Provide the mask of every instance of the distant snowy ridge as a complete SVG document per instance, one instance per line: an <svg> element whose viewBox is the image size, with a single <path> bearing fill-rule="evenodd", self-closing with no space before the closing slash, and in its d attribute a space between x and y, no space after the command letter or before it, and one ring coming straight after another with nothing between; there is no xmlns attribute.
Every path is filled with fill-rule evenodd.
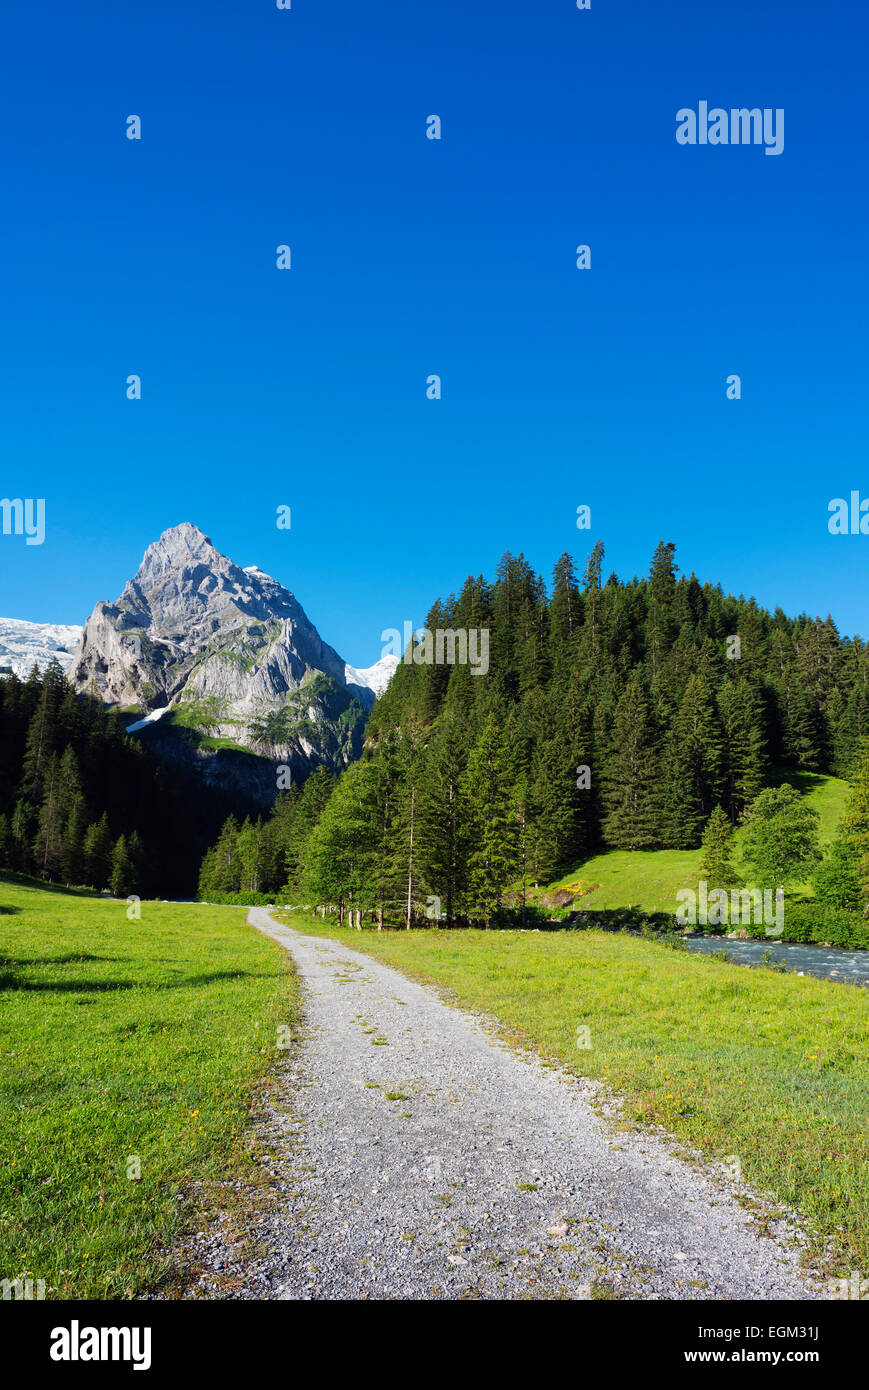
<svg viewBox="0 0 869 1390"><path fill-rule="evenodd" d="M399 658L393 654L387 654L369 668L358 669L349 665L345 665L345 678L348 684L361 686L372 691L378 696L385 691L399 662Z"/></svg>
<svg viewBox="0 0 869 1390"><path fill-rule="evenodd" d="M7 618L0 618L0 670L11 667L17 676L25 678L36 664L42 671L53 657L57 659L65 672L70 668L84 628L76 625L43 624Z"/></svg>

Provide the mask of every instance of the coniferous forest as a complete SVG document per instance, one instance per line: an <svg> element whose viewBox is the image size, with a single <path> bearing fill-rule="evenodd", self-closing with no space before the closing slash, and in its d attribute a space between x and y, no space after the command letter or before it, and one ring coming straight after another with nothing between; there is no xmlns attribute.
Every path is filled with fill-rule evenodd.
<svg viewBox="0 0 869 1390"><path fill-rule="evenodd" d="M60 883L106 889L119 896L190 896L195 889L191 871L233 804L225 796L204 789L197 779L154 758L125 732L125 717L96 699L76 695L54 659L41 675L36 667L23 682L12 673L0 679L0 868Z"/></svg>
<svg viewBox="0 0 869 1390"><path fill-rule="evenodd" d="M850 775L869 730L869 650L860 639L841 639L831 619L787 618L678 573L673 545L660 543L646 579L603 579L604 545L596 544L580 577L566 553L556 564L549 589L521 556L504 555L493 583L469 576L460 593L432 606L426 629L489 629L489 670L476 675L471 664L426 663L422 644L413 648L370 713L363 756L340 776L323 768L278 796L271 816L257 819L187 771L163 763L125 733L122 714L72 691L56 661L22 681L11 675L0 680L0 864L14 871L124 894L189 896L198 889L201 895L280 894L369 913L379 921L504 919L520 885L548 883L601 848L696 848L716 807L735 825L777 767Z"/></svg>
<svg viewBox="0 0 869 1390"><path fill-rule="evenodd" d="M228 820L202 863L199 888L203 898L231 892L277 894L370 914L379 922L508 920L521 885L547 883L603 846L630 850L697 847L716 807L735 825L777 767L850 775L869 729L869 649L860 639L841 638L832 619L791 618L678 573L673 544L659 543L647 579L603 579L604 546L595 545L580 576L567 553L556 562L549 588L521 556L504 555L493 582L469 576L459 594L435 604L425 620L428 629L490 629L489 672L476 675L470 665L427 663L421 643L406 655L369 719L363 756L338 779L320 770L305 785L280 794L270 820Z"/></svg>

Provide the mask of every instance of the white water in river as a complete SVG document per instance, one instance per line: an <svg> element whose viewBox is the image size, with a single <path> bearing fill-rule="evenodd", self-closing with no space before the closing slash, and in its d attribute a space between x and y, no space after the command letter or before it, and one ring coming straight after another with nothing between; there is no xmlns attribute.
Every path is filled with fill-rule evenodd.
<svg viewBox="0 0 869 1390"><path fill-rule="evenodd" d="M734 962L748 965L760 963L768 950L773 960L784 963L789 970L832 980L869 986L869 951L812 945L775 943L771 941L739 940L707 936L701 937L685 938L690 949L702 953L711 953L725 950Z"/></svg>

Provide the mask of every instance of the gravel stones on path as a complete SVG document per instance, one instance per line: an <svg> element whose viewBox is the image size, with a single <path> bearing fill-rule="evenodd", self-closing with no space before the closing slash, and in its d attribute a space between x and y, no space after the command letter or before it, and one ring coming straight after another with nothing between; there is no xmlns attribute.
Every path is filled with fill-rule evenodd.
<svg viewBox="0 0 869 1390"><path fill-rule="evenodd" d="M776 1238L760 1234L726 1177L673 1154L674 1140L648 1130L623 1132L608 1117L604 1090L506 1046L487 1023L443 1002L435 992L337 941L299 934L254 907L248 920L291 952L302 982L303 1033L256 1123L271 1177L268 1202L252 1208L243 1248L221 1215L183 1254L193 1282L189 1296L294 1299L589 1298L595 1296L647 1299L801 1299L818 1296L818 1280L799 1271L800 1223L778 1212L772 1220Z"/></svg>

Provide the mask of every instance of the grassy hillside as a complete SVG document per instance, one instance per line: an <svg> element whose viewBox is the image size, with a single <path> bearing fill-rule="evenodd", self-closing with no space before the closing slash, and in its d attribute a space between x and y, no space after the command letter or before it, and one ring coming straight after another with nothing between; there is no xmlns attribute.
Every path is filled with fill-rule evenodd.
<svg viewBox="0 0 869 1390"><path fill-rule="evenodd" d="M140 921L127 921L125 903L0 881L0 1213L0 1272L46 1280L49 1298L129 1297L153 1283L167 1267L163 1250L195 1215L193 1184L203 1184L198 1201L245 1163L243 1132L253 1087L268 1066L287 1054L276 1050L277 1025L294 1023L295 985L286 953L245 925L245 910L142 902ZM140 1180L127 1176L133 1156L141 1163Z"/></svg>
<svg viewBox="0 0 869 1390"><path fill-rule="evenodd" d="M594 908L636 906L649 910L676 911L678 889L696 887L700 879L701 851L697 850L605 851L575 867L550 887L579 891L583 894L573 905L578 908ZM775 780L789 782L804 794L808 802L819 814L821 846L831 843L846 805L849 789L848 782L830 776L781 770ZM738 828L734 838L734 861L747 883L751 882L750 870L740 856L742 833ZM811 895L811 886L801 884L801 891ZM584 891L593 885L600 885L589 892Z"/></svg>
<svg viewBox="0 0 869 1390"><path fill-rule="evenodd" d="M756 970L673 950L638 937L592 931L559 933L460 931L362 932L338 930L300 912L283 914L300 930L337 939L419 979L447 987L458 1002L496 1017L509 1035L585 1075L605 1081L625 1096L627 1121L656 1122L710 1156L739 1159L746 1181L802 1209L822 1237L834 1241L842 1271L869 1264L869 1147L865 1099L869 1082L869 1011L866 991L807 977ZM590 1048L577 1048L577 1028L590 1029Z"/></svg>
<svg viewBox="0 0 869 1390"><path fill-rule="evenodd" d="M810 805L818 812L820 819L820 838L823 847L831 842L846 807L850 790L850 783L832 776L812 773L802 773L781 769L773 779L777 783L787 782L803 793Z"/></svg>

